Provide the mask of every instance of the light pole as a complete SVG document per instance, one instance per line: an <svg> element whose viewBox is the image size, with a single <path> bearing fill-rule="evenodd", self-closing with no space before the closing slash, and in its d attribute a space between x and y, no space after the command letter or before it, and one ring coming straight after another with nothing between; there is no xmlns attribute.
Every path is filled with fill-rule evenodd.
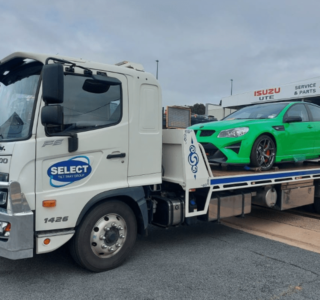
<svg viewBox="0 0 320 300"><path fill-rule="evenodd" d="M156 74L156 79L158 79L158 66L159 60L156 60L157 65Z"/></svg>
<svg viewBox="0 0 320 300"><path fill-rule="evenodd" d="M233 83L233 79L231 79L231 94L232 96Z"/></svg>

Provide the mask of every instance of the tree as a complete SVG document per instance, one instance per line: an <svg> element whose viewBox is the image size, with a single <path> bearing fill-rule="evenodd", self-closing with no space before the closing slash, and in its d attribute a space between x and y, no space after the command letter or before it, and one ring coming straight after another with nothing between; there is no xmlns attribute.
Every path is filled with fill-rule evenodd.
<svg viewBox="0 0 320 300"><path fill-rule="evenodd" d="M194 114L204 115L205 113L205 105L201 103L197 103L192 106L188 106L191 108L191 112Z"/></svg>

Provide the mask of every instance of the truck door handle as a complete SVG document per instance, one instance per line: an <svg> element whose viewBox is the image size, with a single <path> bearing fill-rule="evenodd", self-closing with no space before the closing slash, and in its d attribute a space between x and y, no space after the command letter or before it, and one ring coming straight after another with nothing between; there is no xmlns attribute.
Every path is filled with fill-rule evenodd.
<svg viewBox="0 0 320 300"><path fill-rule="evenodd" d="M107 159L119 158L123 158L126 157L126 153L119 153L115 154L109 154L107 157Z"/></svg>
<svg viewBox="0 0 320 300"><path fill-rule="evenodd" d="M310 125L308 125L307 128L311 128L310 129L314 127Z"/></svg>

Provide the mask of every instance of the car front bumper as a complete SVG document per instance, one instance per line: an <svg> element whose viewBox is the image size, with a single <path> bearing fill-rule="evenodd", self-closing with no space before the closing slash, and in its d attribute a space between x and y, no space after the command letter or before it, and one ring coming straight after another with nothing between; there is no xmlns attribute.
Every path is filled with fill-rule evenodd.
<svg viewBox="0 0 320 300"><path fill-rule="evenodd" d="M0 189L5 189L8 191L7 208L0 208L0 227L4 228L7 222L12 226L6 237L2 229L0 232L0 257L2 257L15 260L20 259L33 257L34 241L34 215L30 208L24 195L21 191L20 184L14 181L9 182L0 182Z"/></svg>
<svg viewBox="0 0 320 300"><path fill-rule="evenodd" d="M204 148L206 152L209 163L216 163L237 164L249 164L250 162L249 154L248 157L244 157L240 155L241 147L241 140L240 142L236 142L228 145L224 147L217 147L213 144L211 142L207 143L205 143L201 142L201 143Z"/></svg>

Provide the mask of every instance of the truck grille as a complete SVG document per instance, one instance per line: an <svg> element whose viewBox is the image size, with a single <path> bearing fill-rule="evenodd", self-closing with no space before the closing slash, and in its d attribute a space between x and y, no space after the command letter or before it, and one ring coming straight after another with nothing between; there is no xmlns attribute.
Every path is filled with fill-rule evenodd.
<svg viewBox="0 0 320 300"><path fill-rule="evenodd" d="M5 173L0 173L0 181L3 182L8 182L9 180L9 174Z"/></svg>

